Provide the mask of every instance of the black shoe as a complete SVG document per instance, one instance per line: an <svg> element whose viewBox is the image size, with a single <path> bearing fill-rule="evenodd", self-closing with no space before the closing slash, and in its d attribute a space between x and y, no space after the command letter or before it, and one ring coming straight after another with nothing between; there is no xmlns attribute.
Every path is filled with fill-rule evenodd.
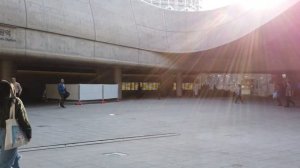
<svg viewBox="0 0 300 168"><path fill-rule="evenodd" d="M62 105L59 107L65 108L67 108L63 105Z"/></svg>

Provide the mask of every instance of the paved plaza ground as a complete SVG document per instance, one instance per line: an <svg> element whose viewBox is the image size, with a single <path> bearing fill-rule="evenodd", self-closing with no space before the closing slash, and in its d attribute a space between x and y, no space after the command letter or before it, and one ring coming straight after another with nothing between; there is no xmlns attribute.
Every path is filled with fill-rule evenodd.
<svg viewBox="0 0 300 168"><path fill-rule="evenodd" d="M33 138L30 144L20 149L22 155L21 164L24 168L300 168L300 113L299 102L297 107L286 108L277 106L271 100L261 99L251 99L242 104L234 104L229 98L199 99L183 98L181 99L161 99L127 100L102 104L88 104L79 106L67 103L67 109L59 108L57 104L28 105L27 109L33 128Z"/></svg>

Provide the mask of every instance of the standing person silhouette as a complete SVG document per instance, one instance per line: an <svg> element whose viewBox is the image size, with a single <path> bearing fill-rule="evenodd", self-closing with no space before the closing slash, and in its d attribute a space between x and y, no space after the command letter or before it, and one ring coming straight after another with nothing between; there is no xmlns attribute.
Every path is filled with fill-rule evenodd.
<svg viewBox="0 0 300 168"><path fill-rule="evenodd" d="M15 92L17 97L20 97L22 92L22 88L20 84L20 83L17 82L15 77L12 77L12 83L14 86Z"/></svg>
<svg viewBox="0 0 300 168"><path fill-rule="evenodd" d="M243 103L242 96L242 89L241 84L238 84L237 91L236 89L236 93L235 97L236 95L235 103L239 102L238 101L238 100L242 103Z"/></svg>
<svg viewBox="0 0 300 168"><path fill-rule="evenodd" d="M1 147L0 158L0 168L20 168L19 164L19 160L21 157L18 153L17 147L9 150L5 150L4 147L5 143L6 125L6 120L9 119L10 115L10 109L12 104L14 103L15 105L15 116L18 123L20 127L25 134L29 142L31 138L31 127L28 119L26 110L21 100L17 97L16 96L15 98L13 86L7 81L4 80L0 81L0 143Z"/></svg>
<svg viewBox="0 0 300 168"><path fill-rule="evenodd" d="M290 105L290 103L294 105L292 106L295 106L295 103L292 99L293 93L293 89L291 84L289 80L287 80L286 83L286 88L285 93L286 99L286 103L285 107L289 107Z"/></svg>
<svg viewBox="0 0 300 168"><path fill-rule="evenodd" d="M69 92L67 92L64 82L64 79L61 79L60 83L58 85L58 92L61 98L60 98L59 102L59 106L63 108L65 108L64 103L66 98L70 95Z"/></svg>

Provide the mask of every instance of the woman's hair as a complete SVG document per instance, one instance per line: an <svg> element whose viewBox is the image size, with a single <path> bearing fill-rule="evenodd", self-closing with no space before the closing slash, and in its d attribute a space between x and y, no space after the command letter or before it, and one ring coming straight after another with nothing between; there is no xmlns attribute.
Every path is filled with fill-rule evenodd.
<svg viewBox="0 0 300 168"><path fill-rule="evenodd" d="M5 80L1 80L0 83L0 99L2 99L9 98L11 93L11 86L9 82Z"/></svg>
<svg viewBox="0 0 300 168"><path fill-rule="evenodd" d="M1 117L7 116L10 111L9 109L12 103L16 100L14 94L13 96L12 86L9 82L5 80L1 80L0 83L0 104L1 108L0 112L1 120L4 119Z"/></svg>
<svg viewBox="0 0 300 168"><path fill-rule="evenodd" d="M1 80L0 83L0 101L11 99L13 99L15 97L14 94L13 87L9 82L5 80Z"/></svg>

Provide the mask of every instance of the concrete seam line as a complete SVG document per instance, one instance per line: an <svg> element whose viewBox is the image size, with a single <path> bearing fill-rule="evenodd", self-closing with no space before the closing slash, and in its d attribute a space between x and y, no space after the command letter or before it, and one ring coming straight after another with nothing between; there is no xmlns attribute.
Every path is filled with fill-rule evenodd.
<svg viewBox="0 0 300 168"><path fill-rule="evenodd" d="M89 0L89 4L91 12L92 19L93 21L94 35L94 39L93 46L94 44L93 49L94 59L96 56L95 57L96 54L95 50L96 44L96 42L95 42L97 38L96 36L97 32L96 34L96 28L94 15L91 3L91 0Z"/></svg>

